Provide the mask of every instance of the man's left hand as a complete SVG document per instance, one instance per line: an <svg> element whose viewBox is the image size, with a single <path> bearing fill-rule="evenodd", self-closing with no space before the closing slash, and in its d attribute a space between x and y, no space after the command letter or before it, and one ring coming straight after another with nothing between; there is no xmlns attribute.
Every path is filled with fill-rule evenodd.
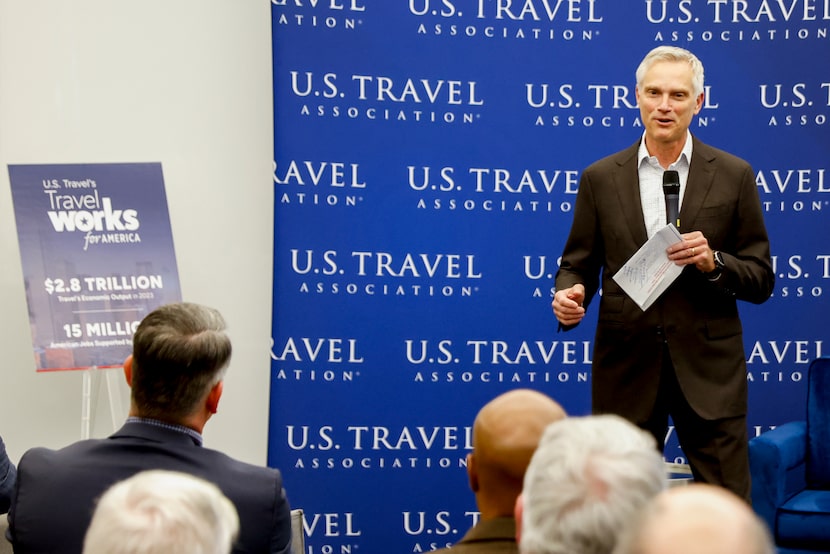
<svg viewBox="0 0 830 554"><path fill-rule="evenodd" d="M708 241L701 231L694 231L689 233L681 234L682 240L667 249L668 258L678 265L682 266L689 265L693 265L700 271L704 273L710 273L716 269L713 252L709 245Z"/></svg>

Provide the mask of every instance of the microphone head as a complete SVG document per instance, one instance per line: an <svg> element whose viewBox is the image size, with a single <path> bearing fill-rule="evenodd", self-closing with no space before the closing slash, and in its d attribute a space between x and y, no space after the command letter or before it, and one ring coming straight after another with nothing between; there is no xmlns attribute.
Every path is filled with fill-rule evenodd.
<svg viewBox="0 0 830 554"><path fill-rule="evenodd" d="M674 189L679 189L680 184L679 179L679 175L677 171L672 170L664 171L663 178L663 183L664 191Z"/></svg>

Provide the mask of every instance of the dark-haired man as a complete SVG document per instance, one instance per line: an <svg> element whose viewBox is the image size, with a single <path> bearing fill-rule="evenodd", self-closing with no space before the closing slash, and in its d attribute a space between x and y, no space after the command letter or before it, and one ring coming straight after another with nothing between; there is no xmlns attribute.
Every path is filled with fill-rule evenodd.
<svg viewBox="0 0 830 554"><path fill-rule="evenodd" d="M202 432L206 423L217 410L232 349L223 318L216 310L193 303L177 303L163 306L148 314L137 328L133 341L133 354L124 363L124 372L131 389L131 406L128 420L122 428L108 438L80 441L57 451L41 448L31 449L20 459L16 491L9 517L9 535L16 553L39 552L79 553L98 497L113 484L144 470L159 469L188 473L214 483L235 504L240 520L240 535L233 552L289 554L291 545L290 511L279 470L239 462L223 453L202 447Z"/></svg>

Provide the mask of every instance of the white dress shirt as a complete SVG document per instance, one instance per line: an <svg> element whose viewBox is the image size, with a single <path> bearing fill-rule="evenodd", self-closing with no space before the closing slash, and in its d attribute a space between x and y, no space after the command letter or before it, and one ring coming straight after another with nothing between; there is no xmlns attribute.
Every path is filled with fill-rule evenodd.
<svg viewBox="0 0 830 554"><path fill-rule="evenodd" d="M686 142L677 160L672 163L667 169L662 167L655 156L650 156L645 144L645 132L641 140L638 153L638 170L641 204L648 238L650 238L660 229L666 225L666 211L663 191L662 187L664 170L673 170L678 172L680 184L679 201L679 207L682 205L692 153L692 140L691 133L687 130Z"/></svg>

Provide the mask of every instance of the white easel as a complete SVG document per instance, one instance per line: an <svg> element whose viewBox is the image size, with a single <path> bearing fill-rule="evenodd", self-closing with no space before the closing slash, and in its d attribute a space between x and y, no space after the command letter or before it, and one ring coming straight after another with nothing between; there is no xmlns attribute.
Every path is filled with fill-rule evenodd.
<svg viewBox="0 0 830 554"><path fill-rule="evenodd" d="M96 366L92 366L83 371L82 396L81 439L88 439L91 435L91 430L96 418L96 408L101 386L102 372L106 381L106 388L110 415L113 431L118 429L124 415L121 408L121 401L117 387L117 380L118 368L101 369Z"/></svg>

